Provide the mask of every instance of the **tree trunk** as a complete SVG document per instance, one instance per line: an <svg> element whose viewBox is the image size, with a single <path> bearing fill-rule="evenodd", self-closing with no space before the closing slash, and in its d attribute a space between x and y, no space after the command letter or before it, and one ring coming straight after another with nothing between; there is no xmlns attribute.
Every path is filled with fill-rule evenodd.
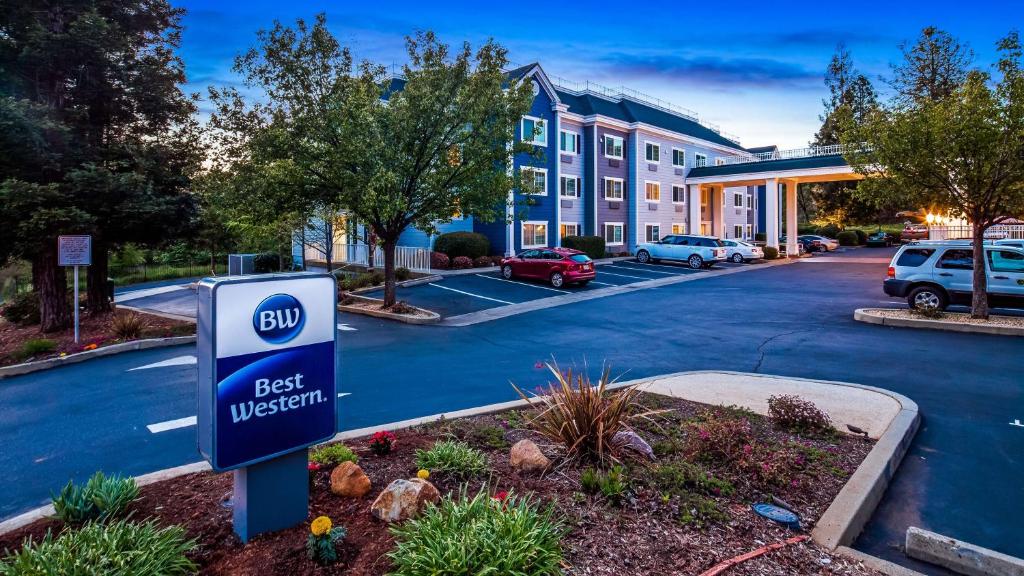
<svg viewBox="0 0 1024 576"><path fill-rule="evenodd" d="M989 318L989 310L987 292L987 280L984 247L984 234L987 227L978 222L975 218L972 224L973 242L973 259L974 263L973 272L972 307L971 318L984 319Z"/></svg>
<svg viewBox="0 0 1024 576"><path fill-rule="evenodd" d="M384 273L385 277L384 290L384 307L389 307L395 304L396 300L395 254L396 252L397 241L393 241L385 240L382 245L384 256Z"/></svg>
<svg viewBox="0 0 1024 576"><path fill-rule="evenodd" d="M93 314L110 312L109 290L107 284L109 270L108 265L108 245L100 238L94 235L92 243L92 264L86 268L87 289L86 308Z"/></svg>
<svg viewBox="0 0 1024 576"><path fill-rule="evenodd" d="M36 257L33 262L33 278L36 283L34 287L39 297L40 306L41 328L42 332L53 332L62 330L68 327L71 321L71 312L68 306L67 289L67 280L64 268L57 265L57 249L56 242L51 242L52 246L47 246Z"/></svg>

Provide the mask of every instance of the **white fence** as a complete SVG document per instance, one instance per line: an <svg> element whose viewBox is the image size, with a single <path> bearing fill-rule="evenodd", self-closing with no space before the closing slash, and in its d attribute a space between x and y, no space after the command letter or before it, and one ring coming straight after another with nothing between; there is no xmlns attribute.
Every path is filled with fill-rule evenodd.
<svg viewBox="0 0 1024 576"><path fill-rule="evenodd" d="M412 271L430 273L430 250L426 248L396 246L395 263L396 268L404 267ZM353 264L365 266L370 266L369 253L369 247L365 244L357 244L335 243L331 255L332 265ZM322 250L311 246L305 246L305 260L324 262L326 257ZM384 254L382 249L377 245L373 257L373 267L384 268Z"/></svg>
<svg viewBox="0 0 1024 576"><path fill-rule="evenodd" d="M971 225L959 225L955 226L929 226L929 239L935 240L954 239L971 239L973 234ZM1024 225L1015 225L996 225L989 228L985 233L985 237L989 239L1024 239Z"/></svg>

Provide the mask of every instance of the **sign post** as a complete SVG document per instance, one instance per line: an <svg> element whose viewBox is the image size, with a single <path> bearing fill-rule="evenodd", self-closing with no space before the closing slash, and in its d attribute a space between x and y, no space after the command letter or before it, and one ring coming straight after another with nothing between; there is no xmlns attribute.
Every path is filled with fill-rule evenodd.
<svg viewBox="0 0 1024 576"><path fill-rule="evenodd" d="M300 273L203 279L198 285L197 329L198 373L198 442L200 452L216 471L234 470L233 517L235 532L245 543L258 534L286 528L305 521L308 511L307 447L332 438L337 428L337 315L335 278L327 274Z"/></svg>
<svg viewBox="0 0 1024 576"><path fill-rule="evenodd" d="M79 344L79 316L80 312L79 295L79 266L91 266L91 235L60 235L58 239L58 266L73 266L74 286L74 298L73 302L74 318L74 342Z"/></svg>

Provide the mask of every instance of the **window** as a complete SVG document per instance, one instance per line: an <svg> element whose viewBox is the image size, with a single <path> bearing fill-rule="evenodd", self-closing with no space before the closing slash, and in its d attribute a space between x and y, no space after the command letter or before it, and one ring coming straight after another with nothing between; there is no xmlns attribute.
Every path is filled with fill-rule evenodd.
<svg viewBox="0 0 1024 576"><path fill-rule="evenodd" d="M671 234L685 234L685 224L681 223L672 223L671 228Z"/></svg>
<svg viewBox="0 0 1024 576"><path fill-rule="evenodd" d="M646 223L645 226L645 234L646 242L658 242L660 239L660 224L654 223Z"/></svg>
<svg viewBox="0 0 1024 576"><path fill-rule="evenodd" d="M650 143L648 141L645 145L645 155L647 162L656 163L660 162L660 145L655 143Z"/></svg>
<svg viewBox="0 0 1024 576"><path fill-rule="evenodd" d="M751 194L747 194L746 197L746 206L748 210L750 210L753 204L752 203L753 196Z"/></svg>
<svg viewBox="0 0 1024 576"><path fill-rule="evenodd" d="M604 135L604 155L607 157L617 159L622 159L623 155L623 138L609 135Z"/></svg>
<svg viewBox="0 0 1024 576"><path fill-rule="evenodd" d="M580 152L580 136L578 133L562 130L560 133L560 150L563 152L577 154Z"/></svg>
<svg viewBox="0 0 1024 576"><path fill-rule="evenodd" d="M992 250L987 252L991 272L1003 272L1020 273L1024 272L1024 254L1008 250Z"/></svg>
<svg viewBox="0 0 1024 576"><path fill-rule="evenodd" d="M940 258L936 264L936 268L948 269L973 270L973 252L969 249L949 249Z"/></svg>
<svg viewBox="0 0 1024 576"><path fill-rule="evenodd" d="M724 158L720 157L716 157L715 160L715 164L716 166L720 166L725 165L726 161Z"/></svg>
<svg viewBox="0 0 1024 576"><path fill-rule="evenodd" d="M701 154L697 153L695 156L695 167L703 167L707 165L707 157L705 154Z"/></svg>
<svg viewBox="0 0 1024 576"><path fill-rule="evenodd" d="M564 238L568 236L580 236L580 225L577 223L560 223L560 237Z"/></svg>
<svg viewBox="0 0 1024 576"><path fill-rule="evenodd" d="M678 204L685 203L686 199L686 194L684 186L676 185L672 185L672 202Z"/></svg>
<svg viewBox="0 0 1024 576"><path fill-rule="evenodd" d="M580 197L581 178L570 176L562 176L560 179L560 196L565 197L577 198Z"/></svg>
<svg viewBox="0 0 1024 576"><path fill-rule="evenodd" d="M934 252L934 249L906 249L900 256L896 263L896 266L917 267L919 266L929 259Z"/></svg>
<svg viewBox="0 0 1024 576"><path fill-rule="evenodd" d="M743 238L743 226L741 225L735 225L734 228L734 238Z"/></svg>
<svg viewBox="0 0 1024 576"><path fill-rule="evenodd" d="M661 187L660 182L645 181L645 199L649 202L660 202L660 193Z"/></svg>
<svg viewBox="0 0 1024 576"><path fill-rule="evenodd" d="M522 178L524 186L522 193L532 195L543 196L547 196L547 169L531 167L522 167Z"/></svg>
<svg viewBox="0 0 1024 576"><path fill-rule="evenodd" d="M685 150L676 148L672 148L672 166L681 168L685 166Z"/></svg>
<svg viewBox="0 0 1024 576"><path fill-rule="evenodd" d="M746 232L744 236L744 239L749 239L753 238L753 231L752 224L747 224L746 227Z"/></svg>
<svg viewBox="0 0 1024 576"><path fill-rule="evenodd" d="M570 256L570 260L579 263L585 263L593 261L590 257L584 254L575 254Z"/></svg>
<svg viewBox="0 0 1024 576"><path fill-rule="evenodd" d="M623 223L605 223L603 229L603 234L606 245L623 245Z"/></svg>
<svg viewBox="0 0 1024 576"><path fill-rule="evenodd" d="M524 116L521 122L521 129L522 141L524 142L543 146L547 144L547 136L545 124L541 119L529 116Z"/></svg>
<svg viewBox="0 0 1024 576"><path fill-rule="evenodd" d="M623 200L623 180L615 178L604 178L604 198L608 200Z"/></svg>
<svg viewBox="0 0 1024 576"><path fill-rule="evenodd" d="M523 248L541 247L547 245L547 223L543 221L528 221L521 224L521 240Z"/></svg>
<svg viewBox="0 0 1024 576"><path fill-rule="evenodd" d="M745 196L741 193L734 193L734 206L737 207L743 207L743 196Z"/></svg>

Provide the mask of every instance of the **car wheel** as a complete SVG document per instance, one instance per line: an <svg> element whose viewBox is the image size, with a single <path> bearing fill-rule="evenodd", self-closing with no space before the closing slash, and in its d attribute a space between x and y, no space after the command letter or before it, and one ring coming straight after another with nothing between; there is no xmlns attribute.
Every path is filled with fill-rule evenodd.
<svg viewBox="0 0 1024 576"><path fill-rule="evenodd" d="M502 276L507 279L511 279L514 276L512 267L510 265L506 265L502 267Z"/></svg>
<svg viewBox="0 0 1024 576"><path fill-rule="evenodd" d="M561 288L564 283L564 278L561 272L554 272L550 277L550 282L553 287L557 288Z"/></svg>
<svg viewBox="0 0 1024 576"><path fill-rule="evenodd" d="M744 259L741 253L738 252L733 255L732 260L735 263L740 264L744 262Z"/></svg>
<svg viewBox="0 0 1024 576"><path fill-rule="evenodd" d="M649 252L645 250L640 250L637 254L636 258L638 262L646 264L650 262L651 258Z"/></svg>
<svg viewBox="0 0 1024 576"><path fill-rule="evenodd" d="M691 269L699 270L704 267L704 262L701 256L697 254L693 254L687 259L688 264Z"/></svg>
<svg viewBox="0 0 1024 576"><path fill-rule="evenodd" d="M919 286L911 291L907 298L908 304L911 308L927 307L933 307L939 310L944 310L948 304L946 294L940 289L929 286Z"/></svg>

